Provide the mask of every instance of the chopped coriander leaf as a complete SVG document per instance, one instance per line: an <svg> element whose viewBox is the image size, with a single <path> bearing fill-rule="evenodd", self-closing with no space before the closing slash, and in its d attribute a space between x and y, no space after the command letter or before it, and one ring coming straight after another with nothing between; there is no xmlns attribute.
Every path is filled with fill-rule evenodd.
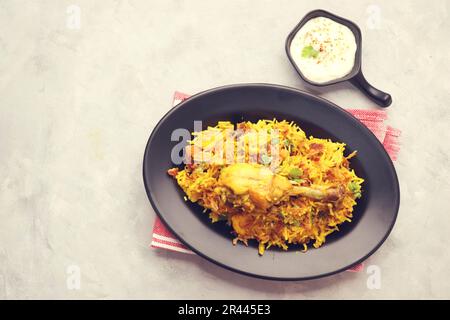
<svg viewBox="0 0 450 320"><path fill-rule="evenodd" d="M284 141L284 145L287 147L289 147L291 145L291 141L289 139L285 139Z"/></svg>
<svg viewBox="0 0 450 320"><path fill-rule="evenodd" d="M356 192L360 190L360 186L356 183L354 182L350 182L348 185L349 190L352 192Z"/></svg>
<svg viewBox="0 0 450 320"><path fill-rule="evenodd" d="M294 181L300 184L304 182L306 180L302 179L296 178L292 180L294 180Z"/></svg>
<svg viewBox="0 0 450 320"><path fill-rule="evenodd" d="M361 196L361 186L358 184L354 182L350 182L348 185L349 190L354 194L355 198L360 198Z"/></svg>
<svg viewBox="0 0 450 320"><path fill-rule="evenodd" d="M295 167L294 167L290 169L289 174L288 174L291 179L296 179L300 178L300 177L303 173L302 169Z"/></svg>
<svg viewBox="0 0 450 320"><path fill-rule="evenodd" d="M302 224L298 221L296 220L292 222L292 226L293 225L296 227L300 227L301 225Z"/></svg>
<svg viewBox="0 0 450 320"><path fill-rule="evenodd" d="M302 57L305 58L317 58L319 53L319 51L315 50L311 45L309 46L305 46L302 51Z"/></svg>

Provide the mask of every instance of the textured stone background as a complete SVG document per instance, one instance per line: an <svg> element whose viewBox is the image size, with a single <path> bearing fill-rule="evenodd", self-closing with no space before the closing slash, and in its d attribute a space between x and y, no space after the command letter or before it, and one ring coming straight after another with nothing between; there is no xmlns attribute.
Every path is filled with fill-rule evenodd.
<svg viewBox="0 0 450 320"><path fill-rule="evenodd" d="M2 1L0 5L0 299L21 298L450 298L449 255L450 228L449 219L450 194L449 175L450 72L449 55L450 24L448 1L281 1L96 1ZM317 8L324 8L357 22L363 31L363 64L366 76L375 85L393 94L394 102L389 110L390 124L403 130L402 151L396 164L401 183L402 201L397 224L385 245L367 261L381 269L381 289L367 289L367 273L345 273L323 279L299 283L281 283L254 279L232 273L195 256L148 249L151 227L155 216L144 191L141 175L141 164L145 143L155 123L169 110L174 89L193 93L215 86L243 82L270 82L305 88L285 57L284 38L306 12ZM373 104L349 85L340 85L323 90L310 90L345 107L374 108ZM66 284L68 266L78 266L81 273L81 290L69 290ZM69 5L77 5L81 13L80 28L74 28L74 9Z"/></svg>

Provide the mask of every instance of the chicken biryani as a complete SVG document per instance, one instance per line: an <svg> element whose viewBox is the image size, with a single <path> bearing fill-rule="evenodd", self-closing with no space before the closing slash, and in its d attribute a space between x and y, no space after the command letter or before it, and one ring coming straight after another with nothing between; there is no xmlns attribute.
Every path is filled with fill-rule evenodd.
<svg viewBox="0 0 450 320"><path fill-rule="evenodd" d="M242 122L235 125L227 121L218 122L216 126L197 132L193 132L193 138L184 149L184 168L170 168L167 173L174 177L186 195L185 199L199 204L207 211L212 222L225 221L230 225L235 236L233 245L240 241L247 245L249 240L253 239L259 242L258 251L261 256L268 247L275 246L287 250L290 244L302 245L305 252L310 244L317 249L324 243L327 235L339 230L339 224L351 221L356 200L361 197L363 179L357 176L350 166L349 160L356 155L356 150L345 157L345 144L325 139L307 137L304 131L293 122L273 120L251 122Z"/></svg>

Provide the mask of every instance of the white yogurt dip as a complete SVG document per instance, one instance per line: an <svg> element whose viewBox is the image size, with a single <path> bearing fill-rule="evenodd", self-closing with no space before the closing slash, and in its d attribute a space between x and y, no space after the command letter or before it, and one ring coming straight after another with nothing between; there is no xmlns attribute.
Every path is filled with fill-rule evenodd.
<svg viewBox="0 0 450 320"><path fill-rule="evenodd" d="M295 63L307 79L319 83L323 83L343 77L350 73L355 63L355 55L357 47L355 37L353 33L348 27L328 18L322 17L316 17L306 22L295 35L290 46L290 53Z"/></svg>

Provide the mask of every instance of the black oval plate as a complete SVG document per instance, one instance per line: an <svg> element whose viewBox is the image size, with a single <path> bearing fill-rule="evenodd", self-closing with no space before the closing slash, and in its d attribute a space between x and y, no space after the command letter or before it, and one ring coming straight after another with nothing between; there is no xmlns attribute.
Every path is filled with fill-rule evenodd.
<svg viewBox="0 0 450 320"><path fill-rule="evenodd" d="M390 158L377 138L361 123L349 113L329 101L299 90L283 86L266 84L244 84L216 88L198 94L181 103L169 111L155 127L148 141L144 156L143 171L145 187L152 206L158 215L173 233L188 247L201 256L223 267L247 275L276 280L303 280L327 276L347 269L364 260L376 251L386 239L395 223L399 206L399 187L395 170ZM359 177L366 179L363 185L363 195L355 208L353 222L341 225L341 231L331 234L324 245L318 249L310 249L305 253L300 253L300 246L293 246L287 251L268 249L262 257L258 255L256 243L252 243L247 247L241 244L233 246L231 228L223 222L212 224L199 205L184 201L184 194L173 179L165 171L174 166L171 160L171 150L179 141L171 141L171 133L178 128L184 128L192 132L194 127L194 120L203 120L203 129L208 125L214 125L221 120L227 120L235 123L246 120L273 119L295 121L309 135L346 143L348 153L358 149L358 156L350 162Z"/></svg>

